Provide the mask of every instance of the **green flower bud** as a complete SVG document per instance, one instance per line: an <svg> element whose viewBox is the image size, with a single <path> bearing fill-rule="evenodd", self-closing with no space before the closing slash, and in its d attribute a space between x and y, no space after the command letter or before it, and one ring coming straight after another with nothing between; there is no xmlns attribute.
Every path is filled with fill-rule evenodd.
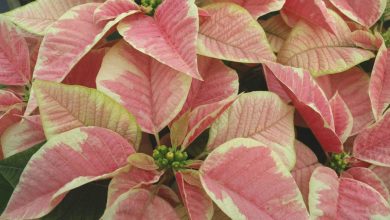
<svg viewBox="0 0 390 220"><path fill-rule="evenodd" d="M181 168L181 163L177 161L175 161L172 163L172 167L175 169Z"/></svg>
<svg viewBox="0 0 390 220"><path fill-rule="evenodd" d="M168 152L167 154L166 152L165 158L170 161L173 161L175 157L175 154L172 152Z"/></svg>
<svg viewBox="0 0 390 220"><path fill-rule="evenodd" d="M156 159L160 158L161 156L160 152L156 149L154 150L153 151L153 158Z"/></svg>

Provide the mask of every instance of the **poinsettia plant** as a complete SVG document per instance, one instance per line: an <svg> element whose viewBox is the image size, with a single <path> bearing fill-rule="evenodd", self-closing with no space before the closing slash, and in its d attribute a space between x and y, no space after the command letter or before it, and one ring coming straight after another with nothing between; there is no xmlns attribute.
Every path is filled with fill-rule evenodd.
<svg viewBox="0 0 390 220"><path fill-rule="evenodd" d="M37 0L0 16L0 219L300 219L390 219L390 61L389 42L390 2L384 0L82 0Z"/></svg>

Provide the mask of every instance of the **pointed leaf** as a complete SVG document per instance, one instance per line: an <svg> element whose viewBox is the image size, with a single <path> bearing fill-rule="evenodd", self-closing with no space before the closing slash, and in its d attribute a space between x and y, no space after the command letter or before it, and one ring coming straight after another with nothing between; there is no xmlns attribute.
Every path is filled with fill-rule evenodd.
<svg viewBox="0 0 390 220"><path fill-rule="evenodd" d="M4 132L1 136L1 144L4 155L4 157L9 157L17 153L21 152L42 142L46 139L45 138L39 114L34 116L31 116L24 118L19 122L9 127Z"/></svg>
<svg viewBox="0 0 390 220"><path fill-rule="evenodd" d="M351 32L345 22L337 15L334 12L330 11L330 13L335 22L337 31L337 35L332 34L318 26L311 26L304 22L299 22L293 29L289 37L286 41L284 45L280 50L278 54L278 61L283 64L296 67L300 67L309 70L313 76L317 76L341 72L346 70L375 56L372 52L358 48L356 48L353 42L350 38Z"/></svg>
<svg viewBox="0 0 390 220"><path fill-rule="evenodd" d="M15 104L20 103L23 101L13 93L9 91L4 90L0 90L0 112L6 111L9 107Z"/></svg>
<svg viewBox="0 0 390 220"><path fill-rule="evenodd" d="M156 170L147 170L138 168L134 166L128 166L124 171L117 175L112 179L108 188L107 208L108 207L112 206L119 196L134 188L150 185L157 182L160 178L163 173Z"/></svg>
<svg viewBox="0 0 390 220"><path fill-rule="evenodd" d="M390 113L386 113L382 119L361 132L356 138L354 142L353 155L357 158L375 165L384 166L390 167Z"/></svg>
<svg viewBox="0 0 390 220"><path fill-rule="evenodd" d="M325 4L322 0L287 0L282 9L281 13L283 17L287 17L289 25L294 26L301 19L310 24L314 26L317 26L322 28L333 34L337 33L337 30L335 22L332 17L329 13L327 8Z"/></svg>
<svg viewBox="0 0 390 220"><path fill-rule="evenodd" d="M93 127L83 127L74 129L63 133L54 137L41 147L39 151L33 155L23 172L19 182L3 214L3 217L13 219L29 219L42 217L55 207L64 197L66 193L70 190L92 181L113 176L117 170L125 165L127 156L134 152L133 147L123 138L114 132L103 128Z"/></svg>
<svg viewBox="0 0 390 220"><path fill-rule="evenodd" d="M335 128L335 132L338 136L340 139L342 143L344 143L350 135L352 130L353 124L353 117L348 107L340 95L339 95L337 91L334 96L329 100L329 102L332 112L334 120Z"/></svg>
<svg viewBox="0 0 390 220"><path fill-rule="evenodd" d="M308 219L308 215L301 195L297 186L288 170L278 156L271 149L256 141L251 139L238 138L227 142L217 148L209 155L200 169L200 176L201 182L205 190L210 197L230 218L235 219ZM273 188L278 190L269 190Z"/></svg>
<svg viewBox="0 0 390 220"><path fill-rule="evenodd" d="M12 105L9 109L4 112L0 113L0 135L2 135L4 131L12 125L16 123L21 120L20 115L22 115L23 112L22 112L24 105L23 103L17 103L19 104Z"/></svg>
<svg viewBox="0 0 390 220"><path fill-rule="evenodd" d="M87 126L95 126L107 128L120 134L129 141L137 148L141 139L141 132L134 117L122 106L104 94L96 90L79 86L73 86L44 81L35 80L33 87L36 92L37 99L39 104L41 117L46 137L49 139L58 134L78 127Z"/></svg>
<svg viewBox="0 0 390 220"><path fill-rule="evenodd" d="M345 102L350 110L353 117L353 127L351 135L357 134L373 121L373 117L372 113L370 100L368 94L369 81L370 81L369 77L362 69L355 67L344 72L337 74L323 76L316 78L317 83L318 83L329 99L337 92L342 98Z"/></svg>
<svg viewBox="0 0 390 220"><path fill-rule="evenodd" d="M34 78L59 82L61 82L78 62L86 54L110 31L112 27L118 23L122 19L131 13L124 14L105 25L98 25L93 22L93 15L94 11L100 4L94 3L90 3L74 7L58 19L49 29L42 42L36 66L34 72ZM61 53L61 57L57 55Z"/></svg>
<svg viewBox="0 0 390 220"><path fill-rule="evenodd" d="M150 133L157 133L170 123L180 111L186 99L191 83L191 78L177 71L134 49L124 41L120 41L108 52L103 61L103 63L97 78L97 88L116 100L134 114L143 131Z"/></svg>
<svg viewBox="0 0 390 220"><path fill-rule="evenodd" d="M292 100L295 107L303 118L306 123L311 129L325 151L334 152L342 152L342 144L334 130L334 126L333 115L327 99L324 93L312 77L309 72L301 69L285 66L275 63L267 63L266 66L277 79Z"/></svg>
<svg viewBox="0 0 390 220"><path fill-rule="evenodd" d="M275 57L267 40L264 31L258 23L251 16L246 10L236 4L226 3L217 3L208 5L203 8L210 16L201 19L197 44L197 52L202 55L220 59L248 63L259 63L268 60L275 60ZM242 39L245 39L244 44Z"/></svg>
<svg viewBox="0 0 390 220"><path fill-rule="evenodd" d="M287 0L235 0L213 0L213 2L231 2L236 4L239 5L244 8L256 19L261 16L267 14L271 12L280 10L285 2Z"/></svg>
<svg viewBox="0 0 390 220"><path fill-rule="evenodd" d="M297 157L295 166L291 171L291 173L294 178L294 179L298 186L307 207L308 208L309 183L312 173L316 167L321 166L316 156L312 151L310 151L312 150L302 143L296 140L295 143L295 149Z"/></svg>
<svg viewBox="0 0 390 220"><path fill-rule="evenodd" d="M390 85L390 49L387 49L385 43L384 45L384 41L378 52L374 65L369 86L369 94L375 119L378 120L382 117L382 115L389 105L390 103L390 88L389 83Z"/></svg>
<svg viewBox="0 0 390 220"><path fill-rule="evenodd" d="M362 30L357 30L353 32L352 31L351 38L354 42L356 46L361 47L368 50L373 50L375 51L379 49L382 43L382 37L380 37L380 34L373 34L368 31Z"/></svg>
<svg viewBox="0 0 390 220"><path fill-rule="evenodd" d="M368 185L372 187L384 197L388 202L390 198L389 191L386 186L384 182L380 179L380 177L376 175L373 171L367 168L361 167L353 167L344 172L349 175L354 179L367 184Z"/></svg>
<svg viewBox="0 0 390 220"><path fill-rule="evenodd" d="M264 21L265 20L260 20L259 22L263 28L265 32L272 49L275 52L279 52L280 49L283 45L289 34L291 30L291 28L285 23L280 15L276 15Z"/></svg>
<svg viewBox="0 0 390 220"><path fill-rule="evenodd" d="M29 52L27 43L18 30L14 25L2 18L0 18L0 84L7 85L24 85L28 83L31 77L30 69Z"/></svg>
<svg viewBox="0 0 390 220"><path fill-rule="evenodd" d="M106 0L103 4L98 7L94 12L94 19L95 23L100 23L104 21L115 19L118 16L124 13L126 13L132 10L140 11L139 7L136 3L131 0Z"/></svg>
<svg viewBox="0 0 390 220"><path fill-rule="evenodd" d="M292 169L295 163L294 141L295 137L293 122L294 109L286 104L275 94L268 92L251 92L240 96L227 111L225 111L211 127L209 139L207 146L208 150L214 149L229 140L240 137L251 138L259 141L269 146L274 146L273 150L275 150L289 169Z"/></svg>
<svg viewBox="0 0 390 220"><path fill-rule="evenodd" d="M372 166L370 167L369 167L383 182L386 186L387 189L390 190L390 168L386 167L378 166Z"/></svg>
<svg viewBox="0 0 390 220"><path fill-rule="evenodd" d="M312 219L364 219L386 219L390 217L390 207L386 200L372 187L366 184L356 180L348 178L342 178L338 179L337 174L329 168L323 167L318 167L313 173L310 183L310 189L309 200L310 212Z"/></svg>
<svg viewBox="0 0 390 220"><path fill-rule="evenodd" d="M357 1L351 0L330 0L331 3L345 15L354 21L367 27L371 27L380 17L384 11L386 6L386 0L361 0Z"/></svg>
<svg viewBox="0 0 390 220"><path fill-rule="evenodd" d="M120 196L110 208L106 209L102 219L118 219L122 220L129 219L156 220L154 219L165 220L179 220L179 219L175 211L167 201L158 196L154 195L146 189L132 189L125 193Z"/></svg>
<svg viewBox="0 0 390 220"><path fill-rule="evenodd" d="M198 9L193 0L181 1L183 0L164 0L157 8L153 17L142 14L138 14L130 17L121 22L118 26L118 30L125 40L136 49L179 71L187 74L194 78L201 79L197 67L196 48L196 44L198 28Z"/></svg>
<svg viewBox="0 0 390 220"><path fill-rule="evenodd" d="M175 175L179 190L184 203L188 213L190 220L204 220L211 219L213 215L213 203L204 190L202 186L200 181L199 172L194 170L184 170L176 173Z"/></svg>
<svg viewBox="0 0 390 220"><path fill-rule="evenodd" d="M35 34L44 35L47 29L51 25L66 12L74 6L90 2L103 2L103 0L38 0L24 6L11 11L4 14L6 17L19 26L28 31Z"/></svg>

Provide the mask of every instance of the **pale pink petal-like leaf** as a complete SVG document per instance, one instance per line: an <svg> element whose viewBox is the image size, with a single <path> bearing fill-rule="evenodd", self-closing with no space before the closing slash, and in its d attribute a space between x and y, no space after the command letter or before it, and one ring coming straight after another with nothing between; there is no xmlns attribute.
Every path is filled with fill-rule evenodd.
<svg viewBox="0 0 390 220"><path fill-rule="evenodd" d="M93 127L83 127L68 131L54 137L39 149L32 157L25 168L4 212L3 217L10 219L32 219L41 217L53 209L65 196L68 191L95 180L112 177L126 164L126 159L130 154L135 153L133 147L122 137L114 132L103 128Z"/></svg>
<svg viewBox="0 0 390 220"><path fill-rule="evenodd" d="M281 11L282 16L287 18L288 22L290 26L294 26L298 21L302 19L306 22L314 26L317 26L322 28L333 34L337 33L337 30L335 22L329 12L325 4L322 0L287 0L283 7Z"/></svg>
<svg viewBox="0 0 390 220"><path fill-rule="evenodd" d="M220 59L248 63L260 63L266 60L275 60L275 56L267 40L265 32L255 19L243 8L235 4L227 3L216 3L205 6L203 9L207 11L210 16L201 19L200 24L197 45L197 52L202 55Z"/></svg>
<svg viewBox="0 0 390 220"><path fill-rule="evenodd" d="M153 17L143 14L138 14L125 19L118 26L118 30L125 40L136 49L179 71L187 74L194 78L201 79L197 66L196 48L197 34L199 28L198 13L198 9L193 0L164 0L158 7L155 12Z"/></svg>
<svg viewBox="0 0 390 220"><path fill-rule="evenodd" d="M355 67L341 73L323 76L316 78L317 83L318 83L329 99L337 92L342 98L347 105L350 110L353 117L353 127L351 135L354 135L358 133L373 121L373 117L370 100L368 94L369 80L370 82L369 76L364 71L357 67Z"/></svg>
<svg viewBox="0 0 390 220"><path fill-rule="evenodd" d="M375 35L368 31L364 30L357 30L353 32L352 31L351 38L353 42L354 42L356 46L369 50L371 50L375 51L379 49L382 43L382 38L377 32Z"/></svg>
<svg viewBox="0 0 390 220"><path fill-rule="evenodd" d="M277 94L281 99L287 103L291 102L291 100L289 96L286 92L283 87L279 82L277 78L273 75L271 71L263 65L263 71L264 75L267 85L268 91L270 91Z"/></svg>
<svg viewBox="0 0 390 220"><path fill-rule="evenodd" d="M99 91L85 87L67 85L39 80L35 80L33 87L36 94L39 106L42 122L46 137L49 139L56 135L74 128L86 126L95 126L107 128L120 134L126 139L132 143L138 148L141 138L141 131L136 122L134 116L118 103Z"/></svg>
<svg viewBox="0 0 390 220"><path fill-rule="evenodd" d="M350 135L353 127L353 117L348 107L340 95L339 95L337 91L334 96L329 100L329 102L333 115L334 122L335 128L335 132L338 136L340 139L342 143L344 143Z"/></svg>
<svg viewBox="0 0 390 220"><path fill-rule="evenodd" d="M18 103L11 106L4 112L0 114L0 136L2 135L4 131L12 125L16 123L21 120L20 114L21 116L24 106L24 104L22 103Z"/></svg>
<svg viewBox="0 0 390 220"><path fill-rule="evenodd" d="M0 18L0 84L7 85L24 85L28 83L31 77L30 67L29 52L27 43L23 37L14 25L3 18Z"/></svg>
<svg viewBox="0 0 390 220"><path fill-rule="evenodd" d="M191 111L190 110L174 121L170 128L171 132L171 138L173 146L177 146L181 145L181 148L186 148L206 129L232 104L236 97L232 98L213 103L200 106Z"/></svg>
<svg viewBox="0 0 390 220"><path fill-rule="evenodd" d="M377 55L371 75L369 86L369 96L371 101L373 114L375 119L379 120L384 112L390 104L390 85L389 87L390 81L390 49L387 49L385 44L383 43L379 50Z"/></svg>
<svg viewBox="0 0 390 220"><path fill-rule="evenodd" d="M103 63L97 78L97 88L116 100L134 114L143 131L150 133L157 133L171 122L180 111L185 101L191 85L191 77L177 71L134 49L124 41L120 41L111 49L103 59Z"/></svg>
<svg viewBox="0 0 390 220"><path fill-rule="evenodd" d="M81 59L76 65L69 73L61 83L72 85L80 85L85 86L91 88L96 88L96 78L99 71L105 54L107 50L106 48L100 48L102 49L92 50Z"/></svg>
<svg viewBox="0 0 390 220"><path fill-rule="evenodd" d="M171 207L175 207L182 203L175 191L168 186L164 185L160 185L162 186L154 186L159 188L157 190L157 195L159 196L168 202L173 206Z"/></svg>
<svg viewBox="0 0 390 220"><path fill-rule="evenodd" d="M111 20L124 13L126 13L132 10L139 11L140 11L140 7L132 0L107 0L94 11L94 19L95 23L102 23L100 22Z"/></svg>
<svg viewBox="0 0 390 220"><path fill-rule="evenodd" d="M173 208L167 201L145 189L133 189L119 196L115 203L111 207L107 208L101 219L124 220L132 219L153 220L179 220L178 216Z"/></svg>
<svg viewBox="0 0 390 220"><path fill-rule="evenodd" d="M233 103L231 107L220 116L211 127L207 148L210 151L229 140L240 137L251 138L259 141L269 146L274 146L273 150L277 152L289 169L292 169L295 163L295 156L294 145L295 135L293 121L294 109L283 102L276 94L269 92L250 92L242 95Z"/></svg>
<svg viewBox="0 0 390 220"><path fill-rule="evenodd" d="M108 195L107 202L106 206L108 207L112 206L119 196L133 188L140 187L146 185L150 185L157 182L163 173L156 170L146 170L138 168L134 166L128 166L124 171L114 177L111 181L108 188Z"/></svg>
<svg viewBox="0 0 390 220"><path fill-rule="evenodd" d="M30 32L35 34L44 35L48 27L50 26L66 12L74 6L90 2L102 2L105 0L38 0L24 6L11 11L4 14L6 17L17 25Z"/></svg>
<svg viewBox="0 0 390 220"><path fill-rule="evenodd" d="M371 27L380 17L384 11L386 6L386 0L357 0L359 1L353 0L330 0L331 3L340 11L346 16L352 20L358 22L358 23L367 27Z"/></svg>
<svg viewBox="0 0 390 220"><path fill-rule="evenodd" d="M382 119L377 122L361 132L356 138L354 142L353 151L353 155L357 158L375 165L381 166L385 166L390 167L390 111L384 115Z"/></svg>
<svg viewBox="0 0 390 220"><path fill-rule="evenodd" d="M33 77L37 79L47 80L61 82L78 62L108 33L109 33L112 27L125 17L133 13L133 11L123 14L105 25L98 25L94 23L93 18L94 11L100 4L94 3L90 3L74 7L58 19L49 29L42 42Z"/></svg>
<svg viewBox="0 0 390 220"><path fill-rule="evenodd" d="M291 171L291 173L294 179L298 186L307 207L308 207L309 184L310 178L315 168L322 165L318 162L316 155L311 151L312 150L302 143L296 140L295 143L295 151L297 156L296 161L296 163L294 167Z"/></svg>
<svg viewBox="0 0 390 220"><path fill-rule="evenodd" d="M4 157L9 157L15 154L25 150L38 144L44 141L45 137L42 126L39 114L34 116L28 116L24 118L19 122L11 126L6 130L4 132L1 136L1 144L4 155Z"/></svg>
<svg viewBox="0 0 390 220"><path fill-rule="evenodd" d="M275 63L267 63L266 66L281 84L291 99L295 107L303 118L306 123L311 129L325 151L332 152L341 152L343 146L335 131L332 110L324 93L310 74L310 73L302 69L285 66Z"/></svg>
<svg viewBox="0 0 390 220"><path fill-rule="evenodd" d="M317 26L312 26L302 21L295 26L285 43L278 53L278 61L283 64L296 67L300 67L309 70L313 76L317 76L342 72L375 56L372 52L356 47L350 37L351 33L346 23L337 15L333 11L328 11L336 23L337 35L335 35Z"/></svg>
<svg viewBox="0 0 390 220"><path fill-rule="evenodd" d="M375 166L370 166L369 168L381 179L386 186L389 191L390 189L390 169L389 167Z"/></svg>
<svg viewBox="0 0 390 220"><path fill-rule="evenodd" d="M9 107L15 104L20 103L23 101L12 92L4 90L0 90L0 112L6 111Z"/></svg>
<svg viewBox="0 0 390 220"><path fill-rule="evenodd" d="M308 215L305 206L304 202L297 186L292 176L281 160L271 147L266 147L261 143L251 139L243 138L238 138L229 141L220 146L213 151L208 156L200 169L200 176L201 182L206 192L217 205L232 219L308 219Z"/></svg>
<svg viewBox="0 0 390 220"><path fill-rule="evenodd" d="M287 0L211 0L214 2L231 2L236 4L239 5L244 8L256 19L261 16L267 14L271 12L280 10L285 2Z"/></svg>
<svg viewBox="0 0 390 220"><path fill-rule="evenodd" d="M347 220L362 219L388 219L390 216L390 207L386 200L382 197L380 193L370 186L362 182L349 178L338 178L337 174L329 168L325 167L318 167L313 173L310 183L309 204L310 214L312 219L343 219Z"/></svg>
<svg viewBox="0 0 390 220"><path fill-rule="evenodd" d="M372 187L383 196L383 198L389 201L390 199L389 191L384 182L380 178L380 177L375 174L372 170L364 167L353 167L341 174L343 178L343 174L345 173L351 176L349 177L364 183Z"/></svg>
<svg viewBox="0 0 390 220"><path fill-rule="evenodd" d="M192 110L199 106L213 103L221 101L229 98L233 96L237 95L239 86L237 73L232 69L226 66L219 60L207 57L202 56L198 56L198 69L203 81L193 79L191 83L191 87L184 105L181 112L183 113L188 110Z"/></svg>
<svg viewBox="0 0 390 220"><path fill-rule="evenodd" d="M194 170L183 170L175 173L175 175L181 197L186 208L190 219L193 220L207 220L212 218L214 210L213 209L213 203L204 190L202 185L200 181L199 172Z"/></svg>
<svg viewBox="0 0 390 220"><path fill-rule="evenodd" d="M278 52L283 45L289 34L291 30L291 28L285 23L280 15L276 15L266 20L260 20L259 22L263 28L265 32L272 49L274 52Z"/></svg>

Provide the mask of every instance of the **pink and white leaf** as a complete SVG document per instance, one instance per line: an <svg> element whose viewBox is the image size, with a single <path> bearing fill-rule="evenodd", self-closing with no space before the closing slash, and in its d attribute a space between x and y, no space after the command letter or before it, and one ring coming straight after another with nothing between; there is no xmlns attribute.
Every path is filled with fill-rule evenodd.
<svg viewBox="0 0 390 220"><path fill-rule="evenodd" d="M38 101L44 131L47 139L51 139L56 135L74 128L86 126L96 126L106 128L114 131L120 134L130 142L134 144L134 147L138 148L141 138L141 131L136 122L135 117L121 105L99 91L85 87L66 85L47 81L35 80L33 87Z"/></svg>
<svg viewBox="0 0 390 220"><path fill-rule="evenodd" d="M42 127L41 120L39 114L34 116L29 116L25 117L17 123L12 125L5 130L1 136L1 144L4 156L6 158L23 151L38 144L44 142L45 138L44 132Z"/></svg>
<svg viewBox="0 0 390 220"><path fill-rule="evenodd" d="M23 172L18 183L2 216L11 219L30 219L42 217L59 204L69 190L76 188L89 182L114 176L122 167L126 165L126 159L130 154L135 153L133 147L122 137L114 132L103 128L93 127L81 127L65 132L52 138L33 155Z"/></svg>
<svg viewBox="0 0 390 220"><path fill-rule="evenodd" d="M232 97L237 95L239 86L237 73L232 69L224 65L222 61L215 59L207 57L202 56L198 56L198 69L203 81L193 79L191 83L191 87L189 92L185 103L181 111L183 113L189 110L192 110L202 105L212 104Z"/></svg>
<svg viewBox="0 0 390 220"><path fill-rule="evenodd" d="M118 26L118 30L125 40L136 49L148 55L178 71L185 73L194 78L202 79L198 72L196 50L197 34L199 27L198 9L193 0L181 1L183 0L164 0L156 10L153 17L143 14L134 15L123 20Z"/></svg>
<svg viewBox="0 0 390 220"><path fill-rule="evenodd" d="M312 173L316 167L321 166L316 156L309 147L308 147L302 143L296 140L295 143L295 151L297 156L296 163L294 167L291 171L291 173L295 181L298 186L307 207L308 207L309 184L309 183Z"/></svg>
<svg viewBox="0 0 390 220"><path fill-rule="evenodd" d="M220 59L246 63L261 63L267 60L275 61L275 56L266 38L266 34L260 25L251 16L245 9L235 4L229 3L216 3L208 5L202 8L209 13L210 17L205 17L200 20L200 24L197 45L197 52L202 55Z"/></svg>
<svg viewBox="0 0 390 220"><path fill-rule="evenodd" d="M78 5L87 3L92 2L103 2L103 0L38 0L24 6L11 11L4 14L7 18L17 25L21 27L29 32L40 35L44 35L47 33L47 29L55 22L66 12L73 7Z"/></svg>
<svg viewBox="0 0 390 220"><path fill-rule="evenodd" d="M390 190L390 169L389 167L375 166L370 166L369 169L371 169L383 182L388 190Z"/></svg>
<svg viewBox="0 0 390 220"><path fill-rule="evenodd" d="M130 165L120 173L113 178L110 183L108 189L108 195L107 202L106 206L109 207L113 205L118 198L120 196L130 190L134 188L138 188L139 187L152 185L152 184L157 182L163 173L156 170L146 170L135 167Z"/></svg>
<svg viewBox="0 0 390 220"><path fill-rule="evenodd" d="M267 86L268 91L275 93L284 101L287 103L290 103L291 101L290 97L289 96L286 92L283 86L268 68L267 69L265 65L263 65L263 71Z"/></svg>
<svg viewBox="0 0 390 220"><path fill-rule="evenodd" d="M134 114L143 131L149 133L157 133L170 123L180 111L185 101L191 85L191 77L177 71L134 49L124 41L121 41L111 48L105 57L97 78L97 88L116 100Z"/></svg>
<svg viewBox="0 0 390 220"><path fill-rule="evenodd" d="M137 11L141 12L139 6L132 0L107 0L97 8L94 12L94 19L95 23L99 24L105 21L113 20L117 17L122 14L127 13L130 11Z"/></svg>
<svg viewBox="0 0 390 220"><path fill-rule="evenodd" d="M351 0L330 0L331 3L340 11L346 16L352 20L358 23L367 27L372 27L380 17L384 11L386 7L386 0L361 0L357 1Z"/></svg>
<svg viewBox="0 0 390 220"><path fill-rule="evenodd" d="M385 44L383 42L378 52L371 75L369 86L369 94L372 106L373 115L376 120L379 120L384 112L390 104L390 85L389 87L390 81L390 49L387 49Z"/></svg>
<svg viewBox="0 0 390 220"><path fill-rule="evenodd" d="M309 204L310 214L312 219L344 219L348 220L359 219L386 219L390 217L390 207L386 200L382 197L380 193L370 186L362 182L349 178L338 178L337 174L329 168L325 167L318 167L313 173L310 182Z"/></svg>
<svg viewBox="0 0 390 220"><path fill-rule="evenodd" d="M214 210L212 201L204 190L202 185L200 181L199 172L194 170L183 170L175 173L175 175L181 197L186 208L190 219L193 220L203 220L212 219Z"/></svg>
<svg viewBox="0 0 390 220"><path fill-rule="evenodd" d="M369 163L380 166L385 166L390 167L390 113L386 113L382 119L378 121L374 124L370 126L359 134L354 141L353 152L354 157Z"/></svg>
<svg viewBox="0 0 390 220"><path fill-rule="evenodd" d="M322 0L286 0L286 2L283 6L282 11L281 9L281 14L283 18L288 21L287 23L293 28L299 20L303 20L313 26L317 26L322 28L326 30L331 33L336 34L337 30L335 22L329 12L325 4Z"/></svg>
<svg viewBox="0 0 390 220"><path fill-rule="evenodd" d="M29 55L29 51L27 43L16 26L11 23L3 18L0 18L0 84L7 85L24 85L28 83L31 77Z"/></svg>
<svg viewBox="0 0 390 220"><path fill-rule="evenodd" d="M15 104L21 103L23 101L12 92L5 90L0 90L0 112L4 112L5 111L10 107Z"/></svg>
<svg viewBox="0 0 390 220"><path fill-rule="evenodd" d="M353 126L351 135L357 134L362 130L370 124L371 124L373 120L373 116L371 108L371 104L370 99L368 93L369 82L370 80L368 75L364 71L357 67L355 67L341 73L323 76L316 78L316 80L319 85L325 93L329 100L337 92L341 97L347 105L350 110L353 117Z"/></svg>
<svg viewBox="0 0 390 220"><path fill-rule="evenodd" d="M291 31L291 28L285 23L280 15L276 15L266 20L260 20L259 22L260 24L263 28L266 34L268 40L273 51L277 53L283 45L284 43Z"/></svg>
<svg viewBox="0 0 390 220"><path fill-rule="evenodd" d="M277 152L285 164L290 169L294 168L295 161L295 156L294 145L295 135L293 121L294 109L283 102L276 94L269 92L250 92L242 95L233 103L231 107L220 116L211 127L207 148L210 151L229 140L240 137L249 138L260 141L270 147Z"/></svg>
<svg viewBox="0 0 390 220"><path fill-rule="evenodd" d="M117 23L125 17L134 13L133 11L123 14L105 25L98 25L94 23L93 18L94 11L100 4L94 3L90 3L74 7L58 19L49 29L42 42L38 58L33 77L37 79L61 82L84 56L102 39L106 36ZM57 55L61 53L61 57Z"/></svg>
<svg viewBox="0 0 390 220"><path fill-rule="evenodd" d="M238 138L229 141L218 147L211 152L203 164L200 169L200 177L202 185L207 193L223 212L233 219L309 219L303 199L295 182L288 169L272 148L265 145L252 139L242 138ZM269 190L273 188L278 190Z"/></svg>
<svg viewBox="0 0 390 220"><path fill-rule="evenodd" d="M331 33L324 29L318 26L313 26L301 21L295 26L285 43L278 53L278 62L290 66L303 68L309 70L313 76L317 76L342 72L375 56L372 52L356 47L354 43L350 38L351 32L345 21L332 11L328 11L336 24L336 35Z"/></svg>
<svg viewBox="0 0 390 220"><path fill-rule="evenodd" d="M256 19L261 16L267 14L271 12L277 11L281 9L286 0L236 0L213 0L213 2L230 2L239 5L244 8L252 15L254 19Z"/></svg>
<svg viewBox="0 0 390 220"><path fill-rule="evenodd" d="M353 42L354 42L356 46L369 50L373 50L374 51L378 50L381 46L382 42L382 37L379 36L381 35L377 33L373 34L371 32L364 30L357 30L353 32L352 31L351 38Z"/></svg>
<svg viewBox="0 0 390 220"><path fill-rule="evenodd" d="M370 169L363 167L352 167L340 175L344 178L343 174L347 174L352 178L361 182L365 183L370 186L374 188L376 191L380 193L385 200L390 201L390 198L389 191L383 180L378 176Z"/></svg>
<svg viewBox="0 0 390 220"><path fill-rule="evenodd" d="M353 117L348 107L340 95L339 95L337 91L334 96L329 100L329 102L333 115L334 122L335 126L335 132L338 136L342 143L343 143L347 140L351 133L353 126Z"/></svg>
<svg viewBox="0 0 390 220"><path fill-rule="evenodd" d="M266 66L277 79L291 99L295 107L310 128L325 151L330 152L342 152L342 144L335 131L333 116L330 105L324 93L313 78L308 71L297 68L282 65L275 63L267 63Z"/></svg>
<svg viewBox="0 0 390 220"><path fill-rule="evenodd" d="M129 219L156 220L154 219L165 220L179 220L179 218L171 205L167 201L145 189L132 189L121 195L118 198L112 206L106 209L104 215L103 213L102 219L124 220Z"/></svg>

